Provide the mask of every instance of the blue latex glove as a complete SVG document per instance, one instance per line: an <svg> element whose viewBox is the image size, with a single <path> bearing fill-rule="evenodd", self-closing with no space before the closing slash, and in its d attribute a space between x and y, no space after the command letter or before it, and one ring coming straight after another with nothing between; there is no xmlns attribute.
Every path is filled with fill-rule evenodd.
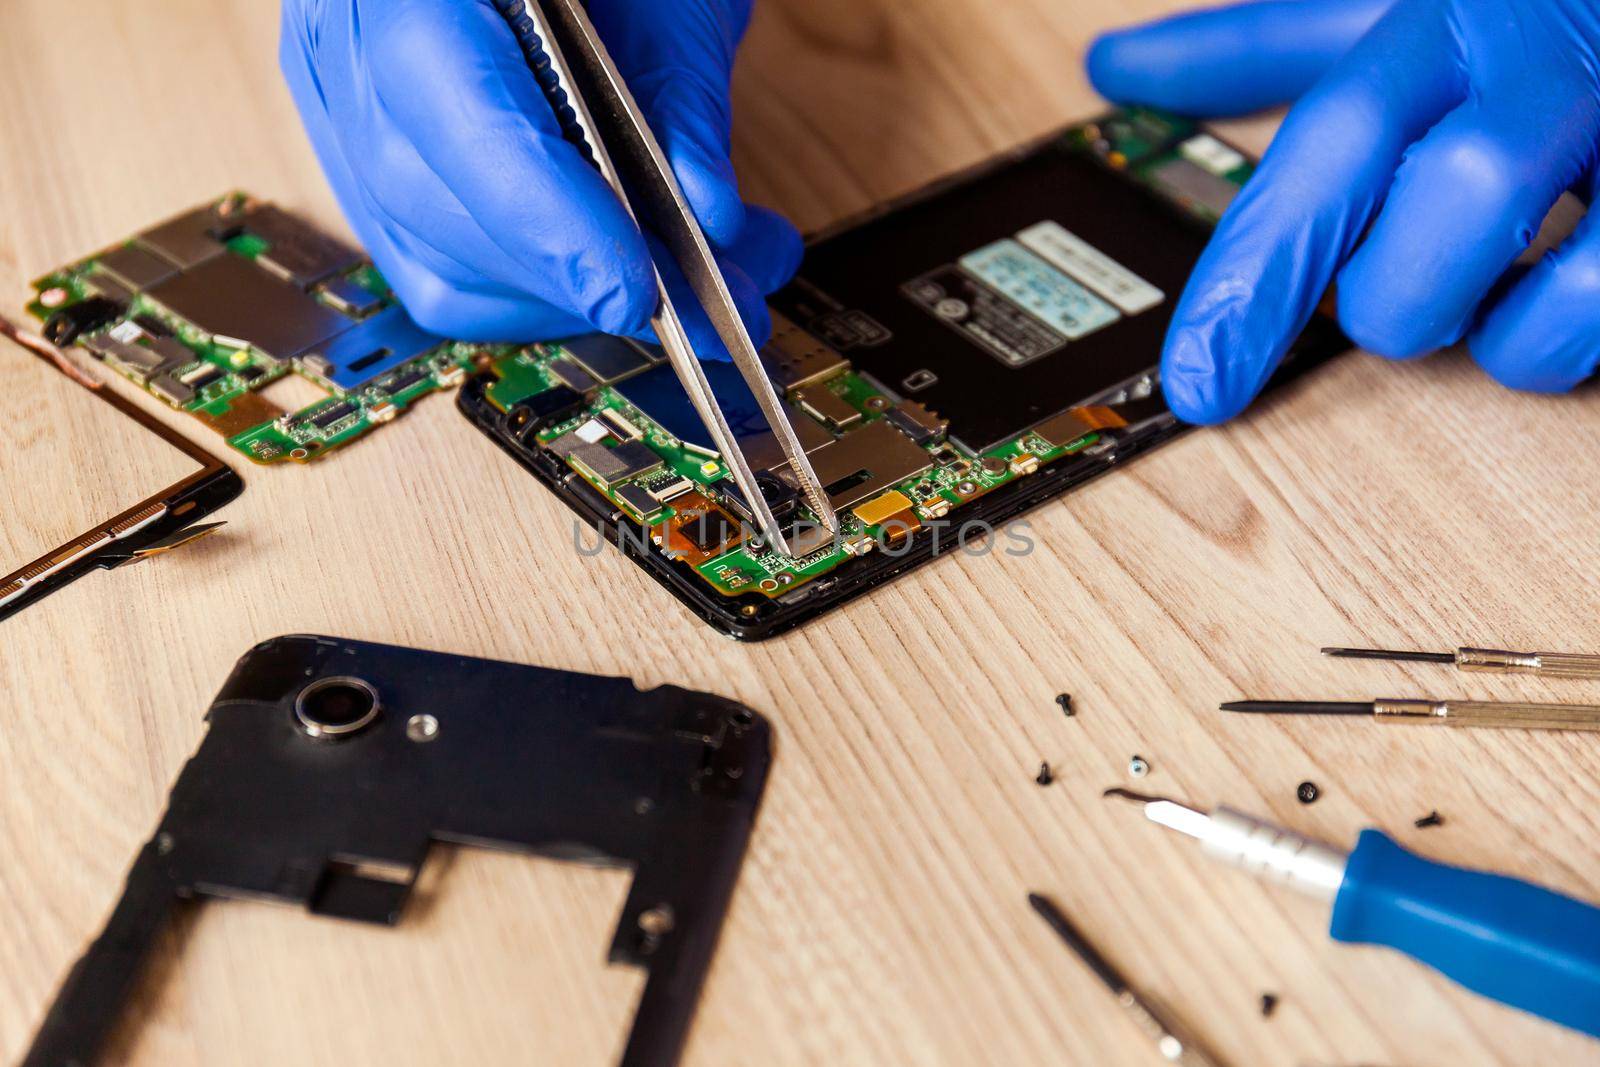
<svg viewBox="0 0 1600 1067"><path fill-rule="evenodd" d="M1339 321L1354 342L1385 357L1408 358L1464 339L1481 367L1503 384L1538 391L1568 390L1592 374L1600 357L1600 218L1592 213L1564 243L1525 272L1512 268L1556 200L1567 189L1593 197L1600 140L1600 6L1590 0L1397 0L1389 10L1387 0L1266 0L1183 16L1102 37L1088 55L1089 76L1104 96L1194 114L1233 115L1304 95L1290 112L1260 167L1222 220L1178 304L1163 355L1164 390L1175 413L1190 422L1213 423L1235 416L1255 397L1331 282L1337 280Z"/></svg>
<svg viewBox="0 0 1600 1067"><path fill-rule="evenodd" d="M457 339L526 341L602 331L646 337L658 296L645 241L603 178L566 142L503 17L489 0L283 0L280 62L317 154L353 228L419 325ZM763 295L783 284L798 266L802 244L794 228L775 213L743 203L729 158L729 81L735 50L749 20L751 0L589 0L590 15L650 122L723 266L729 285L758 344L771 330Z"/></svg>

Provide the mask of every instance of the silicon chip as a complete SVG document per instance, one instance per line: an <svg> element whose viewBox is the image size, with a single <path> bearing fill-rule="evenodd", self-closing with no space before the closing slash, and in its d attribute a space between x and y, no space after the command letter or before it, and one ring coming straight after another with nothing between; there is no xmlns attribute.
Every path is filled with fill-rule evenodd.
<svg viewBox="0 0 1600 1067"><path fill-rule="evenodd" d="M615 493L616 499L641 521L648 521L660 512L661 507L647 491L636 484L631 483L622 486Z"/></svg>
<svg viewBox="0 0 1600 1067"><path fill-rule="evenodd" d="M742 532L732 518L716 508L706 508L700 510L677 529L700 552L709 555L713 554Z"/></svg>
<svg viewBox="0 0 1600 1067"><path fill-rule="evenodd" d="M549 371L562 383L579 392L590 392L600 384L595 377L575 362L571 360L561 359L550 363Z"/></svg>
<svg viewBox="0 0 1600 1067"><path fill-rule="evenodd" d="M339 422L357 411L356 405L348 401L344 401L323 409L314 414L308 421L318 429L325 429Z"/></svg>
<svg viewBox="0 0 1600 1067"><path fill-rule="evenodd" d="M404 391L427 379L431 378L431 372L427 369L414 367L394 375L382 384L383 390L390 395L394 395Z"/></svg>
<svg viewBox="0 0 1600 1067"><path fill-rule="evenodd" d="M267 242L269 248L256 259L259 265L303 290L325 278L355 266L362 260L360 254L341 241L317 230L271 205L262 205L244 218L245 229Z"/></svg>
<svg viewBox="0 0 1600 1067"><path fill-rule="evenodd" d="M130 244L105 253L98 258L98 270L107 273L133 291L141 291L170 277L176 272L175 268L154 254L136 245Z"/></svg>
<svg viewBox="0 0 1600 1067"><path fill-rule="evenodd" d="M561 342L561 347L599 380L608 383L649 367L651 363L644 353L627 340L610 335L594 334Z"/></svg>
<svg viewBox="0 0 1600 1067"><path fill-rule="evenodd" d="M649 448L636 442L625 442L611 449L596 443L585 443L571 450L571 458L585 467L601 481L607 485L646 473L663 465L663 459Z"/></svg>
<svg viewBox="0 0 1600 1067"><path fill-rule="evenodd" d="M222 254L224 250L223 242L239 232L242 227L242 217L227 218L216 206L207 206L170 219L140 234L138 239L140 243L181 269L187 270Z"/></svg>
<svg viewBox="0 0 1600 1067"><path fill-rule="evenodd" d="M153 380L148 384L151 391L173 405L181 405L193 399L195 392L193 388L178 381L170 376L166 375Z"/></svg>
<svg viewBox="0 0 1600 1067"><path fill-rule="evenodd" d="M351 327L348 319L297 289L257 269L249 260L227 253L211 259L148 289L146 295L206 332L247 345L281 361L296 357Z"/></svg>

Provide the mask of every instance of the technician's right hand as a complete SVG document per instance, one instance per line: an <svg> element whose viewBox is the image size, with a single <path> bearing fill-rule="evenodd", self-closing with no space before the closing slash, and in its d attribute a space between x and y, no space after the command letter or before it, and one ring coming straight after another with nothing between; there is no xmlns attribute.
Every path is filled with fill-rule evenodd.
<svg viewBox="0 0 1600 1067"><path fill-rule="evenodd" d="M1192 423L1229 419L1254 399L1331 283L1337 279L1339 321L1357 344L1388 357L1408 358L1464 339L1480 366L1504 385L1539 391L1568 390L1592 374L1600 360L1600 212L1592 211L1566 241L1523 274L1512 267L1559 196L1571 187L1590 200L1600 183L1600 5L1593 0L1399 0L1385 12L1389 0L1264 0L1177 17L1105 36L1092 49L1088 65L1094 85L1113 100L1151 104L1188 114L1237 114L1304 95L1293 107L1260 167L1222 219L1176 310L1163 357L1163 385L1174 412Z"/></svg>
<svg viewBox="0 0 1600 1067"><path fill-rule="evenodd" d="M464 340L535 340L598 331L646 337L658 297L646 242L604 179L565 140L503 16L490 0L283 0L280 62L317 154L351 225L417 322L436 333ZM771 329L763 296L785 282L798 265L802 243L793 227L776 214L742 202L729 158L729 81L735 50L747 24L752 0L589 0L589 14L649 119L702 226L719 254L729 285L758 344Z"/></svg>

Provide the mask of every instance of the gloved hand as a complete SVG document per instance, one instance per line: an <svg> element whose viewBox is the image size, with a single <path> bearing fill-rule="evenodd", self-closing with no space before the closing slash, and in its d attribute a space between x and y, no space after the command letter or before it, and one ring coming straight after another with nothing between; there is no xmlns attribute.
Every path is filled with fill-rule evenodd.
<svg viewBox="0 0 1600 1067"><path fill-rule="evenodd" d="M602 177L566 142L503 17L489 0L283 0L280 62L317 154L353 228L419 325L456 339L526 341L599 331L646 337L658 296L644 239ZM589 0L590 15L661 142L686 195L719 256L732 291L758 344L771 330L763 295L785 282L798 265L802 245L794 228L775 213L742 202L729 158L729 79L736 47L749 20L751 0Z"/></svg>
<svg viewBox="0 0 1600 1067"><path fill-rule="evenodd" d="M1389 0L1265 0L1179 17L1102 37L1089 52L1089 76L1104 96L1194 114L1234 115L1305 94L1293 107L1261 165L1220 223L1177 306L1163 356L1163 384L1172 409L1187 422L1215 423L1237 414L1255 397L1331 281L1337 280L1339 321L1355 343L1387 357L1409 358L1464 339L1480 366L1504 385L1539 391L1566 391L1590 375L1600 360L1600 215L1591 213L1564 243L1526 271L1510 270L1556 199L1570 187L1587 199L1595 194L1600 146L1600 6L1592 0L1399 0L1385 13Z"/></svg>

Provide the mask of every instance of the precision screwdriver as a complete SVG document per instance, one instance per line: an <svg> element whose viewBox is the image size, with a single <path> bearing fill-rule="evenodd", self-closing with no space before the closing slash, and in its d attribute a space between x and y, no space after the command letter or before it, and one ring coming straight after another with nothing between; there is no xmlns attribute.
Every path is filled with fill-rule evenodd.
<svg viewBox="0 0 1600 1067"><path fill-rule="evenodd" d="M1460 646L1454 653L1334 647L1323 647L1320 654L1329 657L1454 664L1459 670L1486 673L1538 675L1548 677L1578 679L1600 679L1600 655L1544 652L1525 652Z"/></svg>
<svg viewBox="0 0 1600 1067"><path fill-rule="evenodd" d="M1158 1051L1166 1059L1183 1067L1222 1067L1221 1062L1207 1052L1157 1005L1139 993L1087 940L1049 898L1037 893L1028 893L1029 904L1111 992L1143 1032L1154 1040Z"/></svg>
<svg viewBox="0 0 1600 1067"><path fill-rule="evenodd" d="M1219 704L1220 711L1266 714L1359 715L1370 716L1382 723L1402 723L1476 727L1587 731L1600 731L1600 706L1456 700L1381 698L1376 700L1356 702L1274 700L1243 700Z"/></svg>
<svg viewBox="0 0 1600 1067"><path fill-rule="evenodd" d="M1142 805L1146 819L1199 840L1206 854L1332 903L1330 934L1336 941L1383 945L1400 950L1473 991L1586 1034L1600 1036L1600 908L1513 878L1447 866L1414 856L1377 829L1364 829L1350 854L1223 806L1207 813L1166 798L1113 788L1102 794Z"/></svg>

